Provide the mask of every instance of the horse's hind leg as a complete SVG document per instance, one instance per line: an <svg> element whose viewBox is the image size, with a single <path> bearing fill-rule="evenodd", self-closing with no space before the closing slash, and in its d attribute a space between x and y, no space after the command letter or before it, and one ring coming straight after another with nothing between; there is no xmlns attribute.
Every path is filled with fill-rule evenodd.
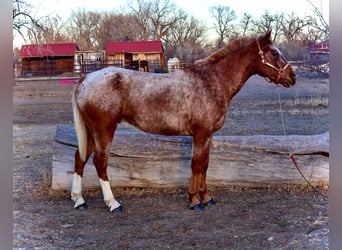
<svg viewBox="0 0 342 250"><path fill-rule="evenodd" d="M74 202L74 208L78 209L87 208L87 205L83 197L82 192L82 183L83 173L84 167L93 149L93 145L94 145L93 141L89 133L88 132L87 147L87 152L85 161L82 161L79 154L79 150L77 149L75 153L75 167L71 191L71 197Z"/></svg>
<svg viewBox="0 0 342 250"><path fill-rule="evenodd" d="M123 209L119 202L115 199L111 189L107 173L108 157L110 150L114 133L114 131L97 131L95 137L95 152L93 161L97 171L104 198L104 201L110 212L121 212Z"/></svg>

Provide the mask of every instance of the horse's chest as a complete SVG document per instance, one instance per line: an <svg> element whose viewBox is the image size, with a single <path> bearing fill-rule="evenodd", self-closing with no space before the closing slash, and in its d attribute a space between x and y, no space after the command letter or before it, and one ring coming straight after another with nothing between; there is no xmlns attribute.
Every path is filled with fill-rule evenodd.
<svg viewBox="0 0 342 250"><path fill-rule="evenodd" d="M215 131L219 130L223 125L225 123L226 117L226 110L227 110L226 106L223 101L206 101L208 102L202 101L200 105L195 105L195 107L193 113L193 122L198 126L200 126Z"/></svg>

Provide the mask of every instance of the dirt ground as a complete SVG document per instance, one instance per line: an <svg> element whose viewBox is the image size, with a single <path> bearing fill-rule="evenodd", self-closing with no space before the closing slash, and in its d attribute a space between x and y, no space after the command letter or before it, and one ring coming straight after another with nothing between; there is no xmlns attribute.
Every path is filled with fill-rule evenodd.
<svg viewBox="0 0 342 250"><path fill-rule="evenodd" d="M187 188L158 189L154 188L112 188L117 199L121 202L126 210L120 214L110 214L104 207L102 193L98 190L87 190L84 195L90 208L83 210L74 210L69 191L50 191L52 158L52 144L57 124L72 124L72 114L70 96L74 84L61 84L55 81L23 81L14 83L13 112L13 239L14 249L329 249L328 235L329 231L328 214L329 202L327 189L320 188L319 194L306 187L280 187L264 189L250 189L239 187L208 187L212 195L217 201L216 205L207 207L205 211L192 211L187 208ZM232 102L225 127L217 133L231 135L258 134L283 134L278 97L279 92L288 134L318 134L329 130L329 115L328 106L329 88L328 79L315 79L299 78L296 86L290 89L278 88L257 77L252 77ZM121 124L119 129L131 129Z"/></svg>

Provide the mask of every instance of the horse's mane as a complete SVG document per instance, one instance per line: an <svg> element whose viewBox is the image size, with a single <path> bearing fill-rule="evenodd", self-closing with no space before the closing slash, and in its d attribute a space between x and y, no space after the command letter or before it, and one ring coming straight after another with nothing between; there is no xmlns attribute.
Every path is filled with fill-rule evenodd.
<svg viewBox="0 0 342 250"><path fill-rule="evenodd" d="M249 37L243 37L245 38L236 39L230 42L224 47L220 49L204 59L199 60L194 63L194 66L196 66L213 63L223 58L228 57L226 56L234 52L235 52L241 48L251 44L251 43L255 41L255 38Z"/></svg>

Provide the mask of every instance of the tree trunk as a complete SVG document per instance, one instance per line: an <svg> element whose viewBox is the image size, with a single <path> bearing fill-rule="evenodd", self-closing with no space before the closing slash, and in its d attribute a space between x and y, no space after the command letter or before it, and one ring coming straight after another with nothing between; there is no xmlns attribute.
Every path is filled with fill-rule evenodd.
<svg viewBox="0 0 342 250"><path fill-rule="evenodd" d="M263 135L241 136L214 136L211 147L209 166L207 174L207 184L221 186L229 185L255 187L268 187L278 185L306 185L305 181L294 166L289 156L288 145L305 177L315 186L325 185L329 183L329 139L329 132L317 135L307 135L275 136ZM163 187L188 186L191 170L190 165L192 149L192 137L186 137L176 136L172 137L147 134L140 132L126 132L116 131L108 163L108 174L112 187L124 186L137 187ZM52 175L52 189L59 190L71 189L74 166L74 155L77 145L77 141L74 128L66 125L58 125L53 146ZM84 173L84 189L100 187L99 181L91 157L86 165Z"/></svg>

